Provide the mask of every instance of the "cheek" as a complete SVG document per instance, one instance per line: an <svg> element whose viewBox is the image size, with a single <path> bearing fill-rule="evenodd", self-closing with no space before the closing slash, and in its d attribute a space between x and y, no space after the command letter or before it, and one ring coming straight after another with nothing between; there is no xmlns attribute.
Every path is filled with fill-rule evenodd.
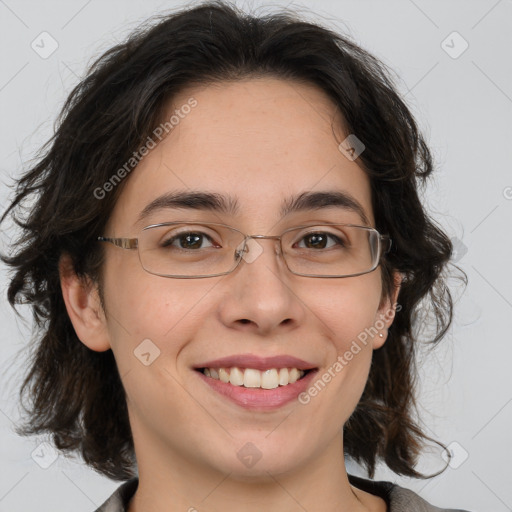
<svg viewBox="0 0 512 512"><path fill-rule="evenodd" d="M363 348L367 345L371 346L371 342L375 333L374 327L378 317L378 312L381 296L380 273L375 272L352 278L341 279L336 283L322 289L322 293L318 293L315 303L315 313L325 327L326 332L339 353L344 352L350 348L353 341L357 341Z"/></svg>
<svg viewBox="0 0 512 512"><path fill-rule="evenodd" d="M149 274L142 269L135 254L134 261L125 262L114 259L105 272L105 301L107 309L107 322L112 348L120 369L125 371L141 364L136 355L147 347L152 358L157 356L172 368L176 367L176 357L187 339L191 339L202 324L204 313L201 309L201 302L215 284L198 281L167 279Z"/></svg>
<svg viewBox="0 0 512 512"><path fill-rule="evenodd" d="M136 419L132 418L132 428L140 428L140 423L155 417L155 410L159 410L159 418L171 436L179 437L184 435L179 426L192 423L190 416L197 406L180 383L177 367L180 361L180 354L190 340L196 336L204 322L204 300L214 283L205 286L204 282L166 279L148 274L143 269L139 272L120 266L112 268L105 286L105 300L107 307L107 318L112 348L124 388L129 409Z"/></svg>
<svg viewBox="0 0 512 512"><path fill-rule="evenodd" d="M314 316L318 319L318 323L328 341L327 358L325 365L312 383L303 402L310 402L311 410L315 412L311 417L319 419L329 417L328 423L335 433L341 424L345 423L355 408L365 387L373 354L372 337L378 336L375 327L381 292L380 274L374 273L352 279L341 280L335 285L323 288L315 300Z"/></svg>

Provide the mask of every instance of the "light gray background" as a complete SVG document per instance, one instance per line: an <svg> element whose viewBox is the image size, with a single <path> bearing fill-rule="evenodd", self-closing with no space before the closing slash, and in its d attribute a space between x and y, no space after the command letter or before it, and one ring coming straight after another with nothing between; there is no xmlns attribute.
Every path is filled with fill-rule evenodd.
<svg viewBox="0 0 512 512"><path fill-rule="evenodd" d="M512 108L512 4L511 0L453 1L400 0L392 1L307 1L290 4L315 10L318 20L344 31L385 61L400 76L400 88L425 131L436 156L438 171L425 196L432 214L456 241L458 263L468 274L469 286L458 300L453 328L438 350L420 358L419 409L428 432L453 448L453 464L442 475L427 481L400 478L381 468L376 478L390 479L415 490L434 504L484 512L512 510L512 447L511 432L512 408L510 320L512 316L512 253L511 230L512 208L512 145L510 123ZM1 117L0 201L3 210L10 192L6 185L27 166L36 149L51 135L53 123L67 94L83 75L86 64L152 14L183 4L172 1L52 1L0 0L0 95ZM40 438L19 438L12 429L18 415L17 392L23 369L16 352L27 344L30 329L16 317L5 301L6 269L2 265L0 277L1 386L0 409L0 511L18 512L32 510L88 512L96 509L119 484L85 468L83 463L60 456L45 470L30 456L34 450L45 450L45 460L51 460L51 452ZM59 43L56 51L45 60L30 47L45 30ZM439 469L441 461L438 452L424 455L420 468ZM241 6L285 6L288 2L235 2ZM441 45L455 55L465 44L451 32L457 31L470 46L457 58L452 58ZM3 232L2 247L12 234Z"/></svg>

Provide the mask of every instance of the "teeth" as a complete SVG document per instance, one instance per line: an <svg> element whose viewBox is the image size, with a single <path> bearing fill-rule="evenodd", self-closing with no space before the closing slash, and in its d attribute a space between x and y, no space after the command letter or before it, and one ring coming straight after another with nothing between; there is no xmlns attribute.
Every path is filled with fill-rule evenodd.
<svg viewBox="0 0 512 512"><path fill-rule="evenodd" d="M261 387L261 372L257 370L253 369L246 369L244 373L244 378L243 383L244 387L258 388Z"/></svg>
<svg viewBox="0 0 512 512"><path fill-rule="evenodd" d="M219 373L219 379L223 382L228 383L230 378L228 372L223 368L219 368L218 375Z"/></svg>
<svg viewBox="0 0 512 512"><path fill-rule="evenodd" d="M249 368L243 369L236 367L230 368L205 368L203 372L205 376L236 386L242 386L248 388L274 389L280 386L284 386L295 382L305 375L305 371L294 368L269 369L264 371Z"/></svg>
<svg viewBox="0 0 512 512"><path fill-rule="evenodd" d="M264 389L273 389L279 387L279 378L277 369L271 369L265 371L261 373L261 387Z"/></svg>
<svg viewBox="0 0 512 512"><path fill-rule="evenodd" d="M300 373L298 369L294 368L292 368L289 372L289 383L293 383L297 381L300 377Z"/></svg>
<svg viewBox="0 0 512 512"><path fill-rule="evenodd" d="M244 372L243 372L238 368L235 367L231 369L229 376L229 382L233 385L238 386L242 386L244 382Z"/></svg>

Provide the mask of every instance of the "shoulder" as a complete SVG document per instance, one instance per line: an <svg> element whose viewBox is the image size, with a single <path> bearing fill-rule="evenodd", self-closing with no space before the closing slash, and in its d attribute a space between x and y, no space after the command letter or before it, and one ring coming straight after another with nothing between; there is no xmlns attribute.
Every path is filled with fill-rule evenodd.
<svg viewBox="0 0 512 512"><path fill-rule="evenodd" d="M384 499L388 507L388 512L468 512L460 509L449 509L441 508L431 505L417 494L410 490L399 486L390 482L368 480L358 477L352 475L348 475L350 483L354 486L364 491L378 496Z"/></svg>
<svg viewBox="0 0 512 512"><path fill-rule="evenodd" d="M126 481L120 486L116 490L95 512L126 512L129 501L135 493L138 486L138 478L136 477Z"/></svg>

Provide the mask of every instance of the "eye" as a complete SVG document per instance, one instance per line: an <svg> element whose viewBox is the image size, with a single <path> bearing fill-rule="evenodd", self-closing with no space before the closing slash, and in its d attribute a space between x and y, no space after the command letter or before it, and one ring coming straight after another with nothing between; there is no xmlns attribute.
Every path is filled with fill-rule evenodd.
<svg viewBox="0 0 512 512"><path fill-rule="evenodd" d="M335 235L331 233L323 232L311 232L304 236L299 243L305 242L305 248L312 249L321 249L330 248L336 245L343 247L346 246L345 242ZM299 245L299 248L304 248L304 246ZM329 246L329 240L331 240L331 244Z"/></svg>
<svg viewBox="0 0 512 512"><path fill-rule="evenodd" d="M204 233L197 231L190 231L188 232L182 232L171 236L161 242L161 247L164 248L174 247L186 250L192 250L203 249L207 247L218 247L210 236ZM204 247L202 243L209 243L210 245Z"/></svg>

